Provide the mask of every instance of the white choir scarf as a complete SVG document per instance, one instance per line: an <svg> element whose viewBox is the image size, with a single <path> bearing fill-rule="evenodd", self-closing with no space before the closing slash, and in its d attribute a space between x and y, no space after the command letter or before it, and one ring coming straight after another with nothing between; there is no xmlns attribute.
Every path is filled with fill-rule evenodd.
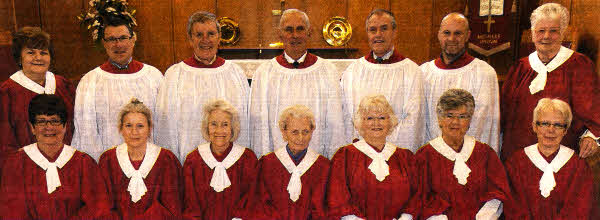
<svg viewBox="0 0 600 220"><path fill-rule="evenodd" d="M534 71L538 73L536 77L532 81L529 86L530 93L534 94L544 89L546 82L548 73L551 72L562 65L566 61L570 58L574 51L567 48L562 45L557 55L546 65L539 59L537 51L530 54L528 58L531 67Z"/></svg>
<svg viewBox="0 0 600 220"><path fill-rule="evenodd" d="M23 147L24 152L28 155L30 159L40 167L46 171L46 177L47 191L49 195L57 189L61 185L60 178L58 173L58 169L63 167L71 158L74 154L76 150L72 147L65 144L63 144L63 148L61 152L55 162L49 162L46 157L43 156L38 147L36 143Z"/></svg>
<svg viewBox="0 0 600 220"><path fill-rule="evenodd" d="M384 147L382 151L378 153L372 147L368 145L364 139L362 139L357 142L353 144L357 149L372 159L372 161L368 168L370 169L372 173L376 176L377 180L381 182L390 174L389 170L389 166L386 161L388 161L395 151L397 147L390 143L386 142Z"/></svg>
<svg viewBox="0 0 600 220"><path fill-rule="evenodd" d="M206 143L198 146L198 151L200 155L204 161L209 167L214 170L211 180L210 185L216 192L222 192L223 190L231 185L231 183L226 171L230 167L237 162L244 152L245 148L237 144L233 144L232 149L222 162L218 162L212 153L210 147L210 143Z"/></svg>
<svg viewBox="0 0 600 220"><path fill-rule="evenodd" d="M135 203L140 200L142 196L144 196L147 191L147 188L143 180L149 173L153 167L160 153L161 148L147 141L146 146L145 155L141 165L137 171L131 163L127 149L129 148L126 143L121 144L116 147L116 156L121 169L126 176L130 179L128 186L127 191L129 191L131 196L131 201Z"/></svg>
<svg viewBox="0 0 600 220"><path fill-rule="evenodd" d="M17 71L17 72L10 76L10 80L11 79L20 85L38 94L54 94L56 89L56 83L54 74L51 72L47 71L45 75L45 86L43 87L37 83L33 81L26 76L25 75L22 70Z"/></svg>
<svg viewBox="0 0 600 220"><path fill-rule="evenodd" d="M306 154L297 167L290 157L287 151L285 146L281 147L274 152L276 156L291 175L287 188L291 201L295 202L298 200L301 193L302 185L301 181L301 177L314 163L318 158L319 154L312 150L313 149L307 148Z"/></svg>
<svg viewBox="0 0 600 220"><path fill-rule="evenodd" d="M431 146L438 152L443 156L450 160L456 162L454 163L453 174L457 179L459 184L466 185L468 177L471 171L471 170L466 163L470 157L474 149L475 144L475 140L472 136L464 135L463 145L461 151L457 153L449 146L445 143L442 137L440 136L430 141Z"/></svg>
<svg viewBox="0 0 600 220"><path fill-rule="evenodd" d="M539 182L539 187L541 195L545 198L547 198L556 185L556 182L554 177L554 173L557 173L570 159L574 153L574 151L565 146L561 145L555 158L549 163L545 160L539 151L537 146L538 144L533 145L529 146L524 149L525 153L533 164L539 169L543 172L543 174Z"/></svg>

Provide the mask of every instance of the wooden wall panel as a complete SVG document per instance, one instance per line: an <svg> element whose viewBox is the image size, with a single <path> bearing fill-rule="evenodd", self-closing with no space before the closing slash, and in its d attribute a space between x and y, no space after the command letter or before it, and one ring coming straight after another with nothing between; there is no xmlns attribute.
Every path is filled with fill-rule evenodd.
<svg viewBox="0 0 600 220"><path fill-rule="evenodd" d="M572 9L573 19L571 23L580 28L578 32L578 51L583 53L590 57L596 63L596 72L600 75L600 27L597 22L600 21L600 1L578 0L574 0L574 6Z"/></svg>
<svg viewBox="0 0 600 220"><path fill-rule="evenodd" d="M312 3L306 5L304 10L310 18L312 34L310 39L311 43L309 45L310 48L333 48L323 39L323 27L329 19L335 16L340 16L348 18L347 13L347 5L345 1L316 0L310 2ZM356 32L361 30L353 26L353 36Z"/></svg>
<svg viewBox="0 0 600 220"><path fill-rule="evenodd" d="M172 5L171 1L136 0L135 1L129 0L129 4L137 10L136 16L138 36L134 53L134 57L140 61L154 66L164 73L169 66L175 63L173 39L173 26Z"/></svg>
<svg viewBox="0 0 600 220"><path fill-rule="evenodd" d="M259 31L258 33L259 16L254 9L256 8L256 1L224 0L218 0L216 7L216 14L218 18L225 17L229 17L236 21L239 25L240 31L240 39L236 45L231 46L227 46L227 48L256 48L259 44L258 39Z"/></svg>
<svg viewBox="0 0 600 220"><path fill-rule="evenodd" d="M424 0L422 1L393 1L391 4L391 9L395 14L398 30L398 37L396 47L400 53L405 55L418 64L431 60L429 52L432 46L430 38L435 32L431 29L432 25L432 19L431 14L433 0Z"/></svg>
<svg viewBox="0 0 600 220"><path fill-rule="evenodd" d="M430 43L431 46L430 51L430 60L435 58L439 56L441 52L439 41L437 38L437 32L439 31L441 20L448 14L454 12L464 13L465 6L465 2L462 0L433 0L432 17L431 35L432 35Z"/></svg>
<svg viewBox="0 0 600 220"><path fill-rule="evenodd" d="M39 4L40 6L40 0L15 0L15 5L14 3L16 22L18 28L25 26L41 26L40 9ZM58 10L61 11L63 10Z"/></svg>
<svg viewBox="0 0 600 220"><path fill-rule="evenodd" d="M256 12L262 21L258 24L259 30L262 34L259 41L259 47L264 48L269 48L269 44L273 43L280 42L279 34L278 30L278 26L281 16L272 14L272 10L280 10L282 11L289 8L298 8L299 10L303 10L297 2L291 1L285 1L284 9L281 6L280 0L259 0L260 8L258 8Z"/></svg>
<svg viewBox="0 0 600 220"><path fill-rule="evenodd" d="M366 18L373 9L380 8L390 10L390 5L389 1L381 0L368 1L358 0L348 0L348 15L349 21L353 28L353 35L350 41L350 47L358 48L359 52L359 57L367 54L370 50L368 44L368 40L366 32L365 21ZM400 32L398 36L402 36Z"/></svg>
<svg viewBox="0 0 600 220"><path fill-rule="evenodd" d="M174 51L174 62L172 63L178 62L193 55L193 50L191 49L187 40L187 20L191 14L197 11L201 10L216 13L216 0L204 0L200 1L188 0L171 0L173 5L172 14L173 39Z"/></svg>

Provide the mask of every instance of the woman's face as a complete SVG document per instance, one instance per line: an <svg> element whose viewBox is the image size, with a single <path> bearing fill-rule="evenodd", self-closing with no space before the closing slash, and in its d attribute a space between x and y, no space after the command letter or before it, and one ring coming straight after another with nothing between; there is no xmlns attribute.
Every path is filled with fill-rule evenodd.
<svg viewBox="0 0 600 220"><path fill-rule="evenodd" d="M131 113L127 113L123 118L123 123L121 129L121 133L125 142L129 147L136 148L141 147L145 147L148 139L150 135L151 128L148 123L146 116L144 114L137 112L133 112Z"/></svg>
<svg viewBox="0 0 600 220"><path fill-rule="evenodd" d="M210 113L208 120L208 128L209 140L212 146L222 148L226 147L229 145L232 135L232 118L230 114L224 111L220 110L215 110Z"/></svg>
<svg viewBox="0 0 600 220"><path fill-rule="evenodd" d="M38 75L45 74L49 67L51 60L50 54L48 49L33 49L25 47L21 50L21 60L22 68L23 72L27 74Z"/></svg>
<svg viewBox="0 0 600 220"><path fill-rule="evenodd" d="M359 129L359 134L363 137L368 140L378 140L385 139L390 132L391 127L390 116L386 113L371 110L364 114L362 119L362 123Z"/></svg>
<svg viewBox="0 0 600 220"><path fill-rule="evenodd" d="M61 122L61 118L57 115L36 115L35 122L32 126L32 132L36 138L38 145L42 145L46 146L51 145L51 146L62 145L64 136L66 129L65 124Z"/></svg>
<svg viewBox="0 0 600 220"><path fill-rule="evenodd" d="M467 107L463 105L456 109L448 110L442 115L438 117L438 123L441 131L444 138L448 138L451 140L462 140L469 129L471 117L467 111Z"/></svg>
<svg viewBox="0 0 600 220"><path fill-rule="evenodd" d="M287 120L286 130L282 130L282 135L284 140L287 141L289 147L292 152L296 153L302 151L308 147L312 137L313 129L311 129L311 123L309 119L305 118L301 118L289 117Z"/></svg>
<svg viewBox="0 0 600 220"><path fill-rule="evenodd" d="M557 54L560 48L563 38L563 36L560 31L560 23L559 19L546 18L537 22L536 26L532 31L532 41L534 42L537 52L548 56Z"/></svg>
<svg viewBox="0 0 600 220"><path fill-rule="evenodd" d="M533 129L537 136L538 141L538 145L549 148L559 147L560 143L562 139L565 135L567 130L567 126L565 120L559 112L555 111L549 111L547 112L540 112L538 115L538 119L534 122Z"/></svg>

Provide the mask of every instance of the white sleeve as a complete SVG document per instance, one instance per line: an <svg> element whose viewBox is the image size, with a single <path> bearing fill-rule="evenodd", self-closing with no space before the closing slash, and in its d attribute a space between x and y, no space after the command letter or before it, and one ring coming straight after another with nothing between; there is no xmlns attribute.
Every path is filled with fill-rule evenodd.
<svg viewBox="0 0 600 220"><path fill-rule="evenodd" d="M259 66L255 73L254 72L250 91L249 108L250 128L251 134L250 138L251 142L250 146L258 158L270 152L270 133L268 117L269 117L268 104L268 85L270 68L272 60L269 60Z"/></svg>
<svg viewBox="0 0 600 220"><path fill-rule="evenodd" d="M98 131L98 125L96 119L95 92L96 94L96 74L93 70L82 78L77 87L74 108L74 120L75 130L72 142L72 145L79 150L88 154L97 161L103 152L102 144L99 139L100 135Z"/></svg>
<svg viewBox="0 0 600 220"><path fill-rule="evenodd" d="M426 220L448 220L448 217L447 216L442 214L443 215L437 215L431 216Z"/></svg>
<svg viewBox="0 0 600 220"><path fill-rule="evenodd" d="M497 220L500 216L503 210L503 206L502 202L496 199L492 199L485 203L476 215L476 220Z"/></svg>
<svg viewBox="0 0 600 220"><path fill-rule="evenodd" d="M410 214L404 213L396 220L413 220L413 216Z"/></svg>
<svg viewBox="0 0 600 220"><path fill-rule="evenodd" d="M176 64L169 68L165 74L165 80L163 80L159 88L156 100L155 115L154 136L154 141L157 145L170 150L177 156L182 164L185 159L185 155L188 152L180 152L178 136L180 109L180 101L178 91L179 76L180 74Z"/></svg>
<svg viewBox="0 0 600 220"><path fill-rule="evenodd" d="M338 73L334 72L330 72L331 76L329 79L331 80L329 88L320 88L323 89L328 90L329 96L323 98L327 98L327 111L325 119L327 120L326 125L327 130L323 134L330 134L330 137L325 137L322 142L324 149L325 156L331 159L337 150L337 149L350 142L346 135L346 126L349 124L345 122L342 104L342 90L339 82ZM335 71L335 69L328 69L328 71Z"/></svg>
<svg viewBox="0 0 600 220"><path fill-rule="evenodd" d="M401 95L403 100L403 105L401 111L396 113L398 116L398 126L395 130L403 131L403 133L411 136L405 138L410 141L403 146L398 146L400 147L410 149L414 154L420 146L426 142L425 134L426 132L425 116L426 112L423 105L425 101L423 87L424 81L423 74L419 67L413 63L407 65L406 71L409 71L405 74L410 74L410 82L406 84L409 88L405 88L403 92L396 93L397 95Z"/></svg>
<svg viewBox="0 0 600 220"><path fill-rule="evenodd" d="M475 110L470 128L473 137L478 137L479 140L487 144L498 154L500 151L499 143L500 137L500 114L499 91L499 87L495 70L485 62L478 69L480 72L480 76L483 78L477 88L473 88L473 96L476 98L475 103Z"/></svg>
<svg viewBox="0 0 600 220"><path fill-rule="evenodd" d="M343 220L363 220L363 219L355 215L347 215L345 216L344 216L340 219Z"/></svg>

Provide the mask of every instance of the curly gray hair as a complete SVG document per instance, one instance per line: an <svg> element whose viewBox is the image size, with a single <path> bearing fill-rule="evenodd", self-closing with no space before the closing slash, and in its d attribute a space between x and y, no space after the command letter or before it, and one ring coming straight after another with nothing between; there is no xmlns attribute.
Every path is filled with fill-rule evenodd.
<svg viewBox="0 0 600 220"><path fill-rule="evenodd" d="M203 118L201 128L201 132L204 139L208 141L210 140L208 131L209 117L212 112L216 110L220 110L225 112L231 116L231 125L232 133L230 141L233 142L238 138L240 131L241 126L240 123L238 112L230 103L226 101L221 99L211 101L207 102L204 106L203 113Z"/></svg>
<svg viewBox="0 0 600 220"><path fill-rule="evenodd" d="M565 31L568 25L569 21L569 13L567 9L563 6L557 3L547 3L540 6L533 11L530 17L531 27L532 32L539 21L545 19L556 19L560 21L560 29L561 35Z"/></svg>

